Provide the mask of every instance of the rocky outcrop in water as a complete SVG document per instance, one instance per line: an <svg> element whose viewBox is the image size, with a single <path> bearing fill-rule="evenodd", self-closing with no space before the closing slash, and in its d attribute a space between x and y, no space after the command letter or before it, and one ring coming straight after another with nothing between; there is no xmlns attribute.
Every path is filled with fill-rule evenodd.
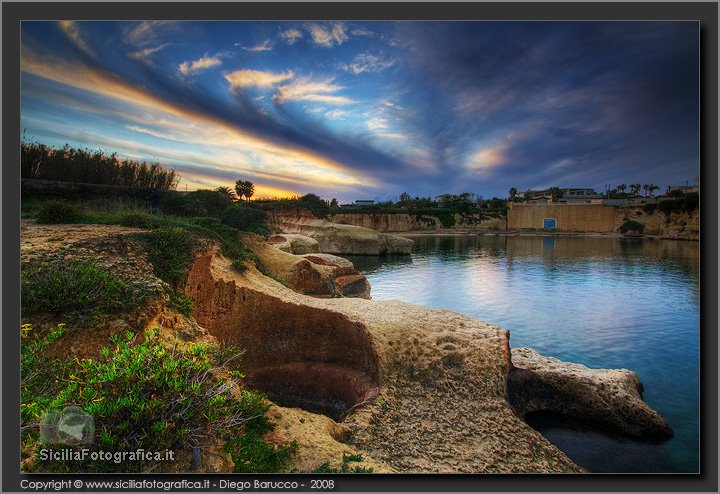
<svg viewBox="0 0 720 494"><path fill-rule="evenodd" d="M284 233L303 235L315 239L318 243L321 252L333 254L362 255L410 254L412 249L413 241L402 237L381 233L375 230L358 226L339 224L316 218L308 211L301 209L275 211L268 213L268 224Z"/></svg>
<svg viewBox="0 0 720 494"><path fill-rule="evenodd" d="M673 431L662 417L642 400L643 387L635 373L626 369L592 369L580 364L564 362L551 357L545 357L528 348L514 348L512 352L512 366L508 381L508 399L521 416L534 412L550 412L637 438L653 440L665 440L673 437Z"/></svg>
<svg viewBox="0 0 720 494"><path fill-rule="evenodd" d="M254 234L243 234L242 239L243 243L252 248L259 258L263 267L269 275L282 282L295 291L312 296L329 298L336 297L351 297L370 298L370 285L365 276L358 273L351 262L343 258L329 254L313 253L302 256L291 254L270 245Z"/></svg>

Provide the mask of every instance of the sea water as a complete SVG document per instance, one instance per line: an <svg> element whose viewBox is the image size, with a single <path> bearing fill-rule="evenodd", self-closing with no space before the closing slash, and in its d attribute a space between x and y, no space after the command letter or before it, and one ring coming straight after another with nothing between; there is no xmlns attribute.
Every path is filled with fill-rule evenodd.
<svg viewBox="0 0 720 494"><path fill-rule="evenodd" d="M614 436L582 425L538 417L530 423L578 464L594 472L699 472L699 338L700 332L699 243L686 241L597 237L456 235L452 236L416 236L412 256L385 257L347 256L371 283L373 300L402 300L429 307L448 309L509 329L511 347L531 347L542 354L594 368L627 368L637 373L644 386L644 400L668 421L676 436L660 445Z"/></svg>

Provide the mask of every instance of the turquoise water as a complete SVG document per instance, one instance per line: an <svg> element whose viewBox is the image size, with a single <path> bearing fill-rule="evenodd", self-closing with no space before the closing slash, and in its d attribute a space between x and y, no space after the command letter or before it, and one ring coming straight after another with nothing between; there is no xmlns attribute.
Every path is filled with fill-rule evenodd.
<svg viewBox="0 0 720 494"><path fill-rule="evenodd" d="M430 307L448 309L510 329L511 347L532 347L542 354L596 368L629 368L638 374L645 388L644 399L669 422L676 437L662 444L650 444L611 436L573 424L539 420L532 424L576 462L594 472L697 472L699 435L699 246L697 242L591 237L570 237L416 236L412 258L349 257L372 284L372 299L401 300Z"/></svg>

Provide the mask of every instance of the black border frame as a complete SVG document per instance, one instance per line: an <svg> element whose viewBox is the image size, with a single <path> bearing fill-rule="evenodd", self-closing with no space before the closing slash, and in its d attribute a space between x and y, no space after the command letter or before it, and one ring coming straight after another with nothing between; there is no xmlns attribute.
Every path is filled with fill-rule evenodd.
<svg viewBox="0 0 720 494"><path fill-rule="evenodd" d="M701 122L700 157L702 181L709 192L701 196L701 343L700 348L701 376L701 435L700 474L640 474L578 475L397 474L361 476L322 476L334 479L337 491L445 491L553 491L718 492L718 413L718 335L718 198L713 190L718 184L718 2L636 2L632 3L568 2L510 2L332 3L319 2L147 3L103 3L65 2L2 3L3 108L2 191L2 328L2 367L3 397L7 408L2 415L2 491L20 492L19 447L19 417L16 411L19 400L18 332L19 310L20 247L19 242L20 199L18 149L14 144L20 141L20 111L19 48L21 20L94 19L123 20L176 19L208 20L219 19L285 20L662 20L699 20L700 26L701 60ZM249 475L242 479L279 480L298 479L297 475ZM22 474L22 478L45 479L59 478L44 474ZM109 479L109 475L73 475L85 479ZM165 475L162 480L179 480L193 475ZM195 479L228 477L198 474ZM113 478L145 478L140 476L113 476Z"/></svg>

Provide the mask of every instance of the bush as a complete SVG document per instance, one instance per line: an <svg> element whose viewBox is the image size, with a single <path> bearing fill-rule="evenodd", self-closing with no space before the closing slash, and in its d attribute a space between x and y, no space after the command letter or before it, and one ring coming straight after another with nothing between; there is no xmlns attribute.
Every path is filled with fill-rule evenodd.
<svg viewBox="0 0 720 494"><path fill-rule="evenodd" d="M359 462L363 461L363 455L349 455L344 453L343 455L341 467L339 469L331 467L329 463L327 462L314 469L311 473L372 473L373 469L368 467L358 466L350 467L349 462Z"/></svg>
<svg viewBox="0 0 720 494"><path fill-rule="evenodd" d="M153 266L154 275L176 288L180 287L185 281L187 272L194 258L194 242L191 234L183 227L164 227L150 232L137 234L136 238L144 244L150 262Z"/></svg>
<svg viewBox="0 0 720 494"><path fill-rule="evenodd" d="M260 235L266 235L268 231L265 221L266 215L265 211L242 205L234 205L224 211L221 217L222 223L240 230L256 233Z"/></svg>
<svg viewBox="0 0 720 494"><path fill-rule="evenodd" d="M82 359L65 386L47 405L47 410L59 410L70 404L79 406L95 420L95 444L83 446L109 452L138 450L157 451L207 447L217 439L222 439L236 463L262 466L264 459L251 456L254 451L235 447L246 435L253 437L261 430L271 430L272 426L264 416L269 405L261 394L242 390L237 397L233 392L243 375L236 371L227 371L227 362L217 365L213 363L208 347L202 344L177 344L167 348L157 330L145 332L144 339L130 332L112 337L112 348L103 348L99 360ZM87 460L64 463L35 461L36 470L58 470L81 472L129 472L146 470L153 462L115 462L111 460L93 460L89 454ZM269 452L276 452L272 446L266 445ZM282 449L277 454L282 457Z"/></svg>
<svg viewBox="0 0 720 494"><path fill-rule="evenodd" d="M161 204L162 210L167 213L183 216L210 216L219 217L224 210L233 204L229 196L218 191L201 189L184 195L178 195L164 200Z"/></svg>
<svg viewBox="0 0 720 494"><path fill-rule="evenodd" d="M55 200L49 200L42 203L39 208L37 216L37 222L43 224L64 224L80 222L84 216L81 210L76 206L65 201Z"/></svg>
<svg viewBox="0 0 720 494"><path fill-rule="evenodd" d="M190 317L192 313L193 305L193 301L188 297L180 293L173 293L168 303L169 307L186 316L186 317Z"/></svg>
<svg viewBox="0 0 720 494"><path fill-rule="evenodd" d="M120 225L127 227L132 227L148 229L153 228L158 226L158 221L154 217L146 213L130 212L122 214L119 221Z"/></svg>
<svg viewBox="0 0 720 494"><path fill-rule="evenodd" d="M699 207L699 193L690 193L683 196L685 197L674 199L661 201L658 206L659 210L663 212L665 215L669 215L673 212L692 212Z"/></svg>
<svg viewBox="0 0 720 494"><path fill-rule="evenodd" d="M92 320L98 314L131 309L149 294L145 289L132 286L100 266L91 260L72 259L53 261L37 262L26 265L21 271L21 308L23 316L54 312L80 317L88 317Z"/></svg>

